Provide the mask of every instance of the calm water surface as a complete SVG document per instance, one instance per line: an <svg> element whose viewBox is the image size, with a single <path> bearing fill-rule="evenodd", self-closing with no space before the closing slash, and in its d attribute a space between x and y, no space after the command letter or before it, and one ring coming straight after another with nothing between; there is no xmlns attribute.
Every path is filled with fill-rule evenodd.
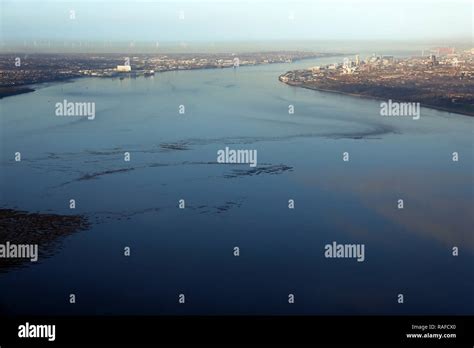
<svg viewBox="0 0 474 348"><path fill-rule="evenodd" d="M279 82L277 76L285 71L335 61L331 58L294 63L216 70L165 72L152 78L120 79L83 78L73 82L40 86L36 92L2 99L0 125L0 207L40 212L87 215L93 226L64 239L54 255L34 265L0 274L0 311L15 314L474 314L473 118L422 108L420 120L380 117L380 102L290 87ZM246 165L216 164L216 151L226 147L258 150L258 172ZM65 100L96 102L96 119L54 116L55 103ZM365 244L365 263L349 259L325 259L324 245L332 242ZM186 305L177 304L178 293L186 294ZM13 153L22 152L22 163L13 162ZM177 209L178 199L186 199L186 210ZM405 294L405 305L396 304L398 293ZM77 304L68 304L69 293L76 293ZM405 210L397 210L397 199L404 198ZM72 197L78 202L75 212L67 204ZM131 257L123 257L123 247L131 246ZM296 304L288 305L288 293L295 294ZM123 152L131 152L131 162L123 162ZM342 152L350 152L350 162L342 162ZM451 162L452 152L459 152L460 162ZM460 247L460 256L452 257L452 246ZM241 257L233 257L233 247L240 246ZM288 209L288 199L295 199L295 210ZM178 115L178 105L185 105L186 114ZM288 104L295 106L295 115L288 115Z"/></svg>

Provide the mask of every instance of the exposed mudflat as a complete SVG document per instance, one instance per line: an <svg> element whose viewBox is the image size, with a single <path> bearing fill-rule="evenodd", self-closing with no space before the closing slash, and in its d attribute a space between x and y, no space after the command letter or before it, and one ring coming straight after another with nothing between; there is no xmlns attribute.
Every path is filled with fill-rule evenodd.
<svg viewBox="0 0 474 348"><path fill-rule="evenodd" d="M39 251L39 263L42 257L51 256L57 249L58 245L63 237L79 231L88 229L89 223L86 217L79 215L65 215L34 213L10 209L0 209L0 245L9 242L15 244L37 244ZM0 272L4 272L14 267L29 263L29 259L11 258L0 258Z"/></svg>

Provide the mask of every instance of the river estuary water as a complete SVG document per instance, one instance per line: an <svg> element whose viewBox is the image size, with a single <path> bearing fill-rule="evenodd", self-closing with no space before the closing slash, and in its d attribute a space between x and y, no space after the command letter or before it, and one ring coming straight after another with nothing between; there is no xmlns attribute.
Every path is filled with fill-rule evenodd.
<svg viewBox="0 0 474 348"><path fill-rule="evenodd" d="M474 314L473 118L422 108L420 119L380 116L380 101L290 87L277 81L284 71L335 61L327 58L299 62L227 69L167 72L150 78L120 79L83 78L70 82L39 86L35 92L1 99L0 207L60 214L85 214L92 227L64 238L52 256L0 275L0 312L12 314ZM366 260L325 258L325 244L336 242L364 244ZM95 102L95 119L55 116L55 104L62 101ZM225 148L258 150L258 165L216 163L217 151ZM14 162L14 152L22 152L22 162ZM70 293L76 294L76 305L68 304ZM76 210L69 209L69 199L76 199ZM178 209L178 200L185 199L186 209ZM452 162L452 152L459 152L459 162ZM397 199L404 199L404 209L397 209ZM123 256L125 246L132 248L130 257ZM181 293L186 295L186 304L177 303ZM295 200L295 209L288 209L288 199ZM288 294L295 295L295 304L288 304ZM404 294L404 304L397 303L397 294ZM351 160L343 162L342 152L348 152ZM130 162L124 162L124 152L130 152ZM451 255L454 246L459 247L459 256ZM185 114L178 114L179 105L185 105ZM240 247L240 256L233 256L235 246ZM288 105L294 105L294 114L288 114Z"/></svg>

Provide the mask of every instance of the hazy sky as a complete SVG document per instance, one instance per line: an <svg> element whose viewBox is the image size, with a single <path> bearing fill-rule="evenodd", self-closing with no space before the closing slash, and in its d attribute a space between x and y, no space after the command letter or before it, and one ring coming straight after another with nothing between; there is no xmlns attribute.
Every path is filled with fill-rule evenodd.
<svg viewBox="0 0 474 348"><path fill-rule="evenodd" d="M178 41L182 42L203 41L255 40L338 40L448 39L452 38L473 39L473 0L467 0L267 0L120 0L46 1L0 0L0 20L2 40L6 42L28 40L84 40L107 41Z"/></svg>

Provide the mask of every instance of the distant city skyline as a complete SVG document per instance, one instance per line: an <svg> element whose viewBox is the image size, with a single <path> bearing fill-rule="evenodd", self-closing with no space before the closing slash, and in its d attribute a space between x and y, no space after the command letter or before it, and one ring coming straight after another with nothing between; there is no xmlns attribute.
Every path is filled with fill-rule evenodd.
<svg viewBox="0 0 474 348"><path fill-rule="evenodd" d="M192 1L146 0L114 1L102 0L80 1L52 1L0 0L1 38L4 45L34 40L71 41L75 40L111 42L132 42L136 41L161 42L191 42L271 40L444 40L472 40L473 28L473 6L471 0L406 0L390 2L371 0L354 1L344 0L303 0L299 1L277 0L198 0Z"/></svg>

